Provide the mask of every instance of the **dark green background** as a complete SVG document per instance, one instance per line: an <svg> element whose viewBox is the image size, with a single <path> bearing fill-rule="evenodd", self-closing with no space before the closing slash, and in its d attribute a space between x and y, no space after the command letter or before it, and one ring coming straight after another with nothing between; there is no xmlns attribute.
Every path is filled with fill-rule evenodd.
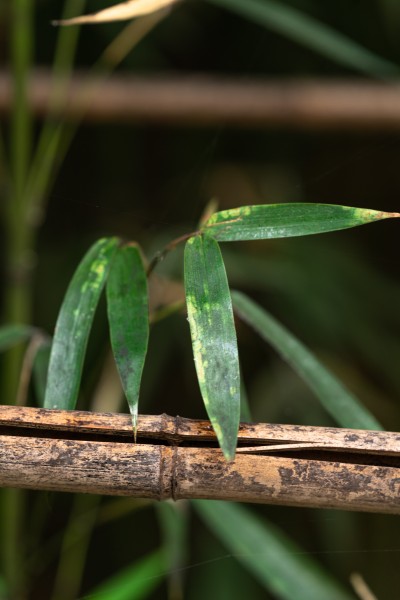
<svg viewBox="0 0 400 600"><path fill-rule="evenodd" d="M51 333L65 289L79 259L93 241L104 235L121 235L138 241L150 257L170 239L193 229L209 199L218 196L221 209L259 202L325 202L392 211L399 210L400 168L400 132L295 132L288 129L232 129L222 123L212 127L166 126L139 122L119 124L82 124L51 191L48 211L40 233L37 251L34 324ZM287 325L361 398L388 430L398 430L400 378L398 223L388 221L359 229L309 238L224 246L231 285L249 292ZM190 72L266 78L363 78L357 72L347 69L282 36L204 2L187 2L156 28L122 64L118 72L136 74ZM362 573L380 600L392 600L400 589L398 518L307 509L256 507L256 511L265 514L343 581L355 570ZM255 420L323 425L333 424L311 393L281 360L244 325L238 324L239 345L244 376ZM178 315L153 327L144 378L140 412L205 417L196 381L187 322ZM300 0L288 2L397 64L400 58L400 8L395 1L338 0L325 2ZM187 598L268 598L194 516L187 562ZM91 541L82 594L155 546L160 535L152 508L98 528ZM36 1L36 63L42 68L52 61L57 32L48 22L62 13L62 3L55 0ZM89 349L81 408L90 408L90 395L109 346L104 307L99 312ZM113 24L82 29L76 67L88 68L123 25ZM33 505L46 513L45 537L61 531L72 499L69 495L29 493ZM59 546L46 555L47 567L35 577L31 598L49 597ZM183 268L179 250L162 264L159 271L179 278ZM6 17L0 25L0 50L3 66L8 62ZM109 3L91 0L88 7L93 11Z"/></svg>

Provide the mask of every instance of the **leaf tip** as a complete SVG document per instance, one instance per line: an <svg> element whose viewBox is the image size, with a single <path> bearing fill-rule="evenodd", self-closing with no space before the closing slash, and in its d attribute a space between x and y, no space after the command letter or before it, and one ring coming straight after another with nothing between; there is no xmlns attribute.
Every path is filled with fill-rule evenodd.
<svg viewBox="0 0 400 600"><path fill-rule="evenodd" d="M377 211L375 210L366 210L367 216L368 216L373 220L379 221L380 220L395 218L399 218L400 217L400 213L396 212Z"/></svg>
<svg viewBox="0 0 400 600"><path fill-rule="evenodd" d="M233 463L235 459L236 449L236 447L232 449L234 450L228 449L221 450L223 451L223 453L224 457L228 463Z"/></svg>
<svg viewBox="0 0 400 600"><path fill-rule="evenodd" d="M134 440L135 445L137 442L137 428L138 416L136 412L131 414L133 430Z"/></svg>

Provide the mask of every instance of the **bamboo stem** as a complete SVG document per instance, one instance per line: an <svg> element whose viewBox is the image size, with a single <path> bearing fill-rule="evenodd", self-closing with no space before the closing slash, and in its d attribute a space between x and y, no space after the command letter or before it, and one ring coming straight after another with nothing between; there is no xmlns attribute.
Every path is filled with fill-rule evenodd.
<svg viewBox="0 0 400 600"><path fill-rule="evenodd" d="M161 500L202 498L400 514L400 437L399 433L270 424L240 424L239 447L234 462L227 463L216 444L215 436L208 421L197 421L164 415L139 417L138 444L133 443L133 435L129 416L73 411L54 411L30 408L0 407L0 486L127 496Z"/></svg>
<svg viewBox="0 0 400 600"><path fill-rule="evenodd" d="M5 240L6 291L3 300L3 320L8 323L25 324L31 322L31 284L32 266L30 218L25 195L26 180L31 153L32 137L32 122L31 107L28 95L28 78L33 56L33 26L34 4L32 0L15 0L12 4L10 35L10 49L12 72L10 87L12 93L10 133L10 193L4 204ZM2 539L1 566L7 586L13 598L19 599L24 597L26 576L22 567L25 549L23 543L25 496L21 490L3 490L1 496L3 521L0 534ZM2 387L6 397L12 399L17 393L21 363L23 354L21 346L17 346L6 354L3 369Z"/></svg>
<svg viewBox="0 0 400 600"><path fill-rule="evenodd" d="M60 116L73 121L82 118L94 122L158 122L197 125L224 125L236 127L251 127L288 128L292 130L311 131L316 130L391 131L400 129L400 86L396 83L387 84L354 79L349 81L316 79L294 80L280 80L216 77L192 74L161 76L157 75L145 76L114 75L106 80L101 76L82 72L74 74L64 88L65 95L57 106ZM29 88L29 99L32 112L39 117L46 117L52 104L53 81L48 70L32 72ZM9 74L0 71L0 114L10 113L12 105L11 82Z"/></svg>

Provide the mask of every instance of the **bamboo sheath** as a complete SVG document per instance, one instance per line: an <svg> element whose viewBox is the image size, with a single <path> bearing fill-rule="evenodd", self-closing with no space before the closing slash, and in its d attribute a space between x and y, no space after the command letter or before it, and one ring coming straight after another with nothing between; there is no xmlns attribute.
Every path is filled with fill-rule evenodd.
<svg viewBox="0 0 400 600"><path fill-rule="evenodd" d="M400 514L400 433L270 424L241 424L236 459L228 464L217 446L215 436L209 422L166 416L139 416L138 441L134 444L130 416L123 415L1 406L0 411L0 486L47 490L130 496L162 500L203 498L299 506L318 507Z"/></svg>

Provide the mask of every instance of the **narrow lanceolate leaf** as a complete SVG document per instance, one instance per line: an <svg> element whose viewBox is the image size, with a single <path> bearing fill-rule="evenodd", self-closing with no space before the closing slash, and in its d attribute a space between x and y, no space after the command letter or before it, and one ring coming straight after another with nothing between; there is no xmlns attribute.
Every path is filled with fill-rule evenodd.
<svg viewBox="0 0 400 600"><path fill-rule="evenodd" d="M138 246L132 244L118 249L115 255L109 275L106 288L107 300L107 307L110 330L111 343L116 363L124 391L127 398L132 417L133 427L136 432L140 383L146 355L149 335L149 318L147 284L146 275Z"/></svg>
<svg viewBox="0 0 400 600"><path fill-rule="evenodd" d="M32 335L35 331L33 327L25 325L6 325L0 328L0 352L7 350L12 347L19 343L27 341Z"/></svg>
<svg viewBox="0 0 400 600"><path fill-rule="evenodd" d="M235 559L254 575L264 588L276 598L284 600L355 600L353 594L345 589L328 574L322 566L315 561L271 523L261 519L241 505L224 502L193 500L194 507L213 532L227 548Z"/></svg>
<svg viewBox="0 0 400 600"><path fill-rule="evenodd" d="M201 392L205 406L223 452L227 459L234 459L240 412L240 377L237 344L230 293L223 261L218 244L209 235L194 237L188 240L185 250L185 264L184 271L187 306L196 369Z"/></svg>
<svg viewBox="0 0 400 600"><path fill-rule="evenodd" d="M268 0L207 0L212 3L233 11L245 17L259 25L281 34L298 43L313 50L319 54L345 66L376 77L397 77L399 73L398 65L380 56L343 34L295 7L280 1Z"/></svg>
<svg viewBox="0 0 400 600"><path fill-rule="evenodd" d="M157 550L132 564L106 581L86 596L85 597L91 600L141 600L146 598L163 582L165 575L165 559L164 552Z"/></svg>
<svg viewBox="0 0 400 600"><path fill-rule="evenodd" d="M235 291L232 296L235 312L252 327L269 343L276 349L315 393L324 407L340 426L348 428L381 430L382 426L375 418L343 384L325 367L319 361L301 342L263 308L258 305L243 294Z"/></svg>
<svg viewBox="0 0 400 600"><path fill-rule="evenodd" d="M117 248L118 238L104 238L95 243L86 254L77 269L70 283L60 310L56 325L51 352L44 405L45 408L65 409L74 409L77 401L86 346L94 315L109 269L110 264Z"/></svg>
<svg viewBox="0 0 400 600"><path fill-rule="evenodd" d="M53 21L53 25L73 25L116 21L120 21L130 19L152 13L176 3L181 0L132 0L123 2L89 15L80 16L75 18Z"/></svg>
<svg viewBox="0 0 400 600"><path fill-rule="evenodd" d="M218 241L232 241L280 238L309 235L344 229L353 227L384 219L400 217L400 213L393 213L336 205L312 203L292 203L288 204L275 204L248 206L217 212L205 223L202 229Z"/></svg>

